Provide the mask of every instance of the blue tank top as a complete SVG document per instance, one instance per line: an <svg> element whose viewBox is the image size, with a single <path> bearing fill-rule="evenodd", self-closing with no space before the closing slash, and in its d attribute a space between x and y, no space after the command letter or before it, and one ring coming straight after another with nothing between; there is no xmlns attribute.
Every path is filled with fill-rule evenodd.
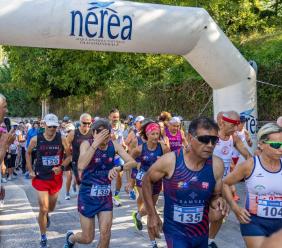
<svg viewBox="0 0 282 248"><path fill-rule="evenodd" d="M144 143L141 137L139 132L135 129L134 128L134 133L137 139L138 145L138 146L143 144Z"/></svg>
<svg viewBox="0 0 282 248"><path fill-rule="evenodd" d="M158 158L159 157L163 155L163 151L160 143L159 142L156 149L152 151L148 149L147 144L148 143L143 143L142 148L142 150L140 158L141 165L140 170L142 170L144 172L148 171L148 170L154 162L155 163Z"/></svg>
<svg viewBox="0 0 282 248"><path fill-rule="evenodd" d="M163 178L165 204L164 207L164 224L163 228L165 233L183 237L188 237L193 238L201 236L207 236L209 229L209 221L208 217L209 211L209 205L216 182L213 174L212 157L208 158L203 167L200 171L193 171L188 168L185 163L183 153L183 149L174 152L176 156L175 171L170 179Z"/></svg>
<svg viewBox="0 0 282 248"><path fill-rule="evenodd" d="M114 167L114 163L115 151L114 145L112 141L109 141L108 146L106 150L100 150L99 148L95 151L94 155L89 164L83 171L81 183L86 186L91 186L95 185L99 187L103 185L108 187L111 185L111 181L108 178L108 174L110 170ZM91 143L93 142L92 140Z"/></svg>

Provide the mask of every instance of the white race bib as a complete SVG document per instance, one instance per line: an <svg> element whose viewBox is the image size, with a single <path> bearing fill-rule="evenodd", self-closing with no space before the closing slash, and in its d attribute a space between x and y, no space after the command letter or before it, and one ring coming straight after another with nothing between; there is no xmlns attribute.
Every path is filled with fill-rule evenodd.
<svg viewBox="0 0 282 248"><path fill-rule="evenodd" d="M108 196L111 192L111 185L92 185L90 196L95 197L99 197Z"/></svg>
<svg viewBox="0 0 282 248"><path fill-rule="evenodd" d="M203 218L204 206L188 207L183 207L176 205L174 205L174 210L173 217L174 221L185 224L191 223L192 224L201 222Z"/></svg>
<svg viewBox="0 0 282 248"><path fill-rule="evenodd" d="M145 174L145 172L141 170L139 170L136 176L136 179L142 181L142 179Z"/></svg>
<svg viewBox="0 0 282 248"><path fill-rule="evenodd" d="M42 162L43 166L55 166L59 165L60 160L60 156L58 155L54 155L56 156L42 156Z"/></svg>
<svg viewBox="0 0 282 248"><path fill-rule="evenodd" d="M282 201L276 200L258 200L258 204L257 215L261 217L269 218L273 218L282 219Z"/></svg>

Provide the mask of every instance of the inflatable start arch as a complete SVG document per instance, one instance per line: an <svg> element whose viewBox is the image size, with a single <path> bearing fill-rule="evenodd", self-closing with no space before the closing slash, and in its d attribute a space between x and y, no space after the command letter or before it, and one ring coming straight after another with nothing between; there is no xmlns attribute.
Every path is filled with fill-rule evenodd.
<svg viewBox="0 0 282 248"><path fill-rule="evenodd" d="M257 121L256 74L254 70L233 45L205 10L200 8L179 7L151 4L144 4L125 1L106 1L100 2L94 1L61 0L57 1L51 0L0 0L0 44L4 45L89 50L145 53L172 54L182 55L196 70L213 89L214 115L220 111L235 110L247 116L247 126L255 142L255 136Z"/></svg>

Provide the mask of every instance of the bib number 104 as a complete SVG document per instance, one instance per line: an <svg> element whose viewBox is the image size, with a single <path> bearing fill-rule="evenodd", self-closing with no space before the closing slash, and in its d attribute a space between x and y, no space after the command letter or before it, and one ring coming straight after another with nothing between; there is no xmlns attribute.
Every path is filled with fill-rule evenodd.
<svg viewBox="0 0 282 248"><path fill-rule="evenodd" d="M258 206L258 211L257 215L261 217L270 218L278 218L282 219L282 202L280 201L274 201L264 200L260 200Z"/></svg>

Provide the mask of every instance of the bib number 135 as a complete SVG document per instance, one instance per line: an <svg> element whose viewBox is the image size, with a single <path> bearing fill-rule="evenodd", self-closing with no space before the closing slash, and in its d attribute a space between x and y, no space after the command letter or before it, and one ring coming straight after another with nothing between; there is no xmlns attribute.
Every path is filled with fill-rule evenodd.
<svg viewBox="0 0 282 248"><path fill-rule="evenodd" d="M174 205L174 213L173 215L174 221L185 224L190 223L198 223L202 221L203 217L204 206L203 208L202 206L196 207L183 207Z"/></svg>

